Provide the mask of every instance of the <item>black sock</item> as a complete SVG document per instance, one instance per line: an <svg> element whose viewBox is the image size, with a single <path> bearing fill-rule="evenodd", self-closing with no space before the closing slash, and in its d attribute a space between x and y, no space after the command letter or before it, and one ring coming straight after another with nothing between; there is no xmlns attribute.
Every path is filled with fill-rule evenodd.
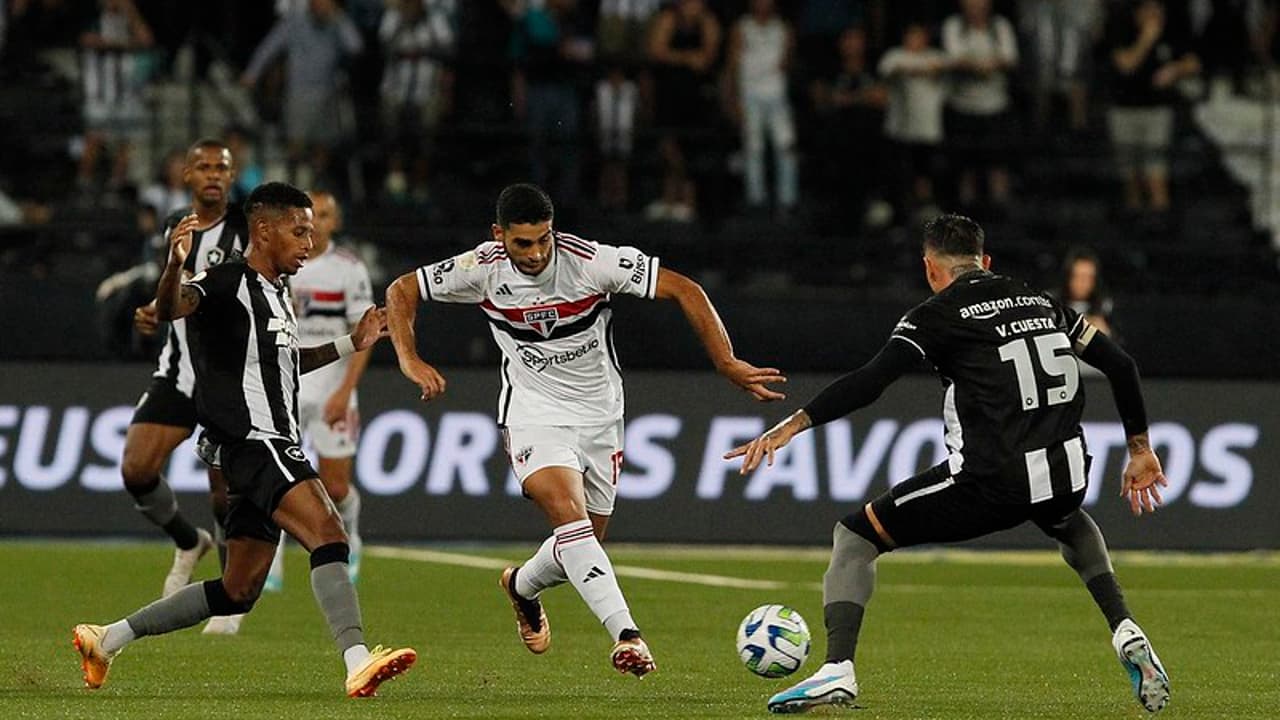
<svg viewBox="0 0 1280 720"><path fill-rule="evenodd" d="M827 663L837 663L853 660L865 610L864 606L849 602L841 601L824 605L824 619L827 630Z"/></svg>
<svg viewBox="0 0 1280 720"><path fill-rule="evenodd" d="M190 524L179 512L167 523L163 526L163 530L171 537L180 550L190 550L196 547L200 541L195 527Z"/></svg>
<svg viewBox="0 0 1280 720"><path fill-rule="evenodd" d="M635 629L623 629L619 635L619 640L624 641L642 638L641 637L641 633Z"/></svg>
<svg viewBox="0 0 1280 720"><path fill-rule="evenodd" d="M1105 617L1112 632L1124 620L1131 616L1120 587L1114 573L1107 572L1097 576L1089 580L1085 585Z"/></svg>

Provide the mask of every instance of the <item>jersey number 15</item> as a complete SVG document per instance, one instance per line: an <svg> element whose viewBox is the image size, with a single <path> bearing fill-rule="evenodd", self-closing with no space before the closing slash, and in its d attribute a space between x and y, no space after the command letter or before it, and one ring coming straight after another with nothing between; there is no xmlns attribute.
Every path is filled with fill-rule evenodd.
<svg viewBox="0 0 1280 720"><path fill-rule="evenodd" d="M998 348L1001 361L1013 363L1017 378L1022 409L1028 411L1039 409L1041 402L1032 353L1032 345L1035 349L1035 357L1044 373L1053 378L1063 378L1063 383L1045 388L1047 406L1069 403L1075 396L1079 387L1079 365L1070 351L1070 342L1065 334L1059 332L1008 342Z"/></svg>

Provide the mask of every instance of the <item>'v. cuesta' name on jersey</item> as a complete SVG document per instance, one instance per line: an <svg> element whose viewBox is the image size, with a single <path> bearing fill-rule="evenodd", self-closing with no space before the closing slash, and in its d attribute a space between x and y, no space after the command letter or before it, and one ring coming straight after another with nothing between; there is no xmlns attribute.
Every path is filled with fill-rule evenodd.
<svg viewBox="0 0 1280 720"><path fill-rule="evenodd" d="M943 410L950 471L955 478L979 477L987 497L1004 502L1037 502L1083 489L1086 456L1080 422L1085 400L1073 347L1084 347L1093 329L1071 310L1015 279L975 270L905 314L891 336L915 347L937 369L946 387Z"/></svg>
<svg viewBox="0 0 1280 720"><path fill-rule="evenodd" d="M611 338L611 296L618 293L650 299L655 295L659 261L635 248L605 245L556 231L552 260L538 276L525 275L513 266L500 242L485 242L469 252L417 269L418 286L423 300L480 305L503 356L501 369L502 387L498 401L498 423L502 425L582 426L607 424L622 418L624 407L622 381Z"/></svg>

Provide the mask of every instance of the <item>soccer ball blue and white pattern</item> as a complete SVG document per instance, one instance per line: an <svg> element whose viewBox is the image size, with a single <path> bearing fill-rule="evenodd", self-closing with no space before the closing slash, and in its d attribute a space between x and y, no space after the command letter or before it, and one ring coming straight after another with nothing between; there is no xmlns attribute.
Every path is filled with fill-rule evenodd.
<svg viewBox="0 0 1280 720"><path fill-rule="evenodd" d="M779 603L759 606L750 612L740 624L737 635L737 646L739 657L749 671L768 678L778 678L790 675L802 666L809 654L811 643L810 631L803 617L794 609Z"/></svg>

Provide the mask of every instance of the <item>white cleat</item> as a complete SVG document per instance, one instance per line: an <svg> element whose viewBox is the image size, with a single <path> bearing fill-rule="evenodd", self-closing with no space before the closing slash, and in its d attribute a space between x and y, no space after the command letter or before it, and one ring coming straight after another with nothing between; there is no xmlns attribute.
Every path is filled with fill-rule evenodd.
<svg viewBox="0 0 1280 720"><path fill-rule="evenodd" d="M237 635L240 629L244 614L237 614L226 616L215 616L210 618L203 629L201 634L208 635Z"/></svg>
<svg viewBox="0 0 1280 720"><path fill-rule="evenodd" d="M1136 697L1146 710L1152 713L1160 712L1170 700L1170 688L1168 676L1141 628L1130 619L1125 619L1116 629L1113 635L1112 644L1122 665L1129 675Z"/></svg>
<svg viewBox="0 0 1280 720"><path fill-rule="evenodd" d="M773 713L801 713L820 706L853 707L859 690L851 660L838 663L826 663L810 678L772 696L768 702L768 710Z"/></svg>
<svg viewBox="0 0 1280 720"><path fill-rule="evenodd" d="M205 529L197 529L198 541L196 546L188 550L175 549L173 564L163 584L162 597L167 597L175 593L190 583L192 575L199 560L215 546L212 536Z"/></svg>

